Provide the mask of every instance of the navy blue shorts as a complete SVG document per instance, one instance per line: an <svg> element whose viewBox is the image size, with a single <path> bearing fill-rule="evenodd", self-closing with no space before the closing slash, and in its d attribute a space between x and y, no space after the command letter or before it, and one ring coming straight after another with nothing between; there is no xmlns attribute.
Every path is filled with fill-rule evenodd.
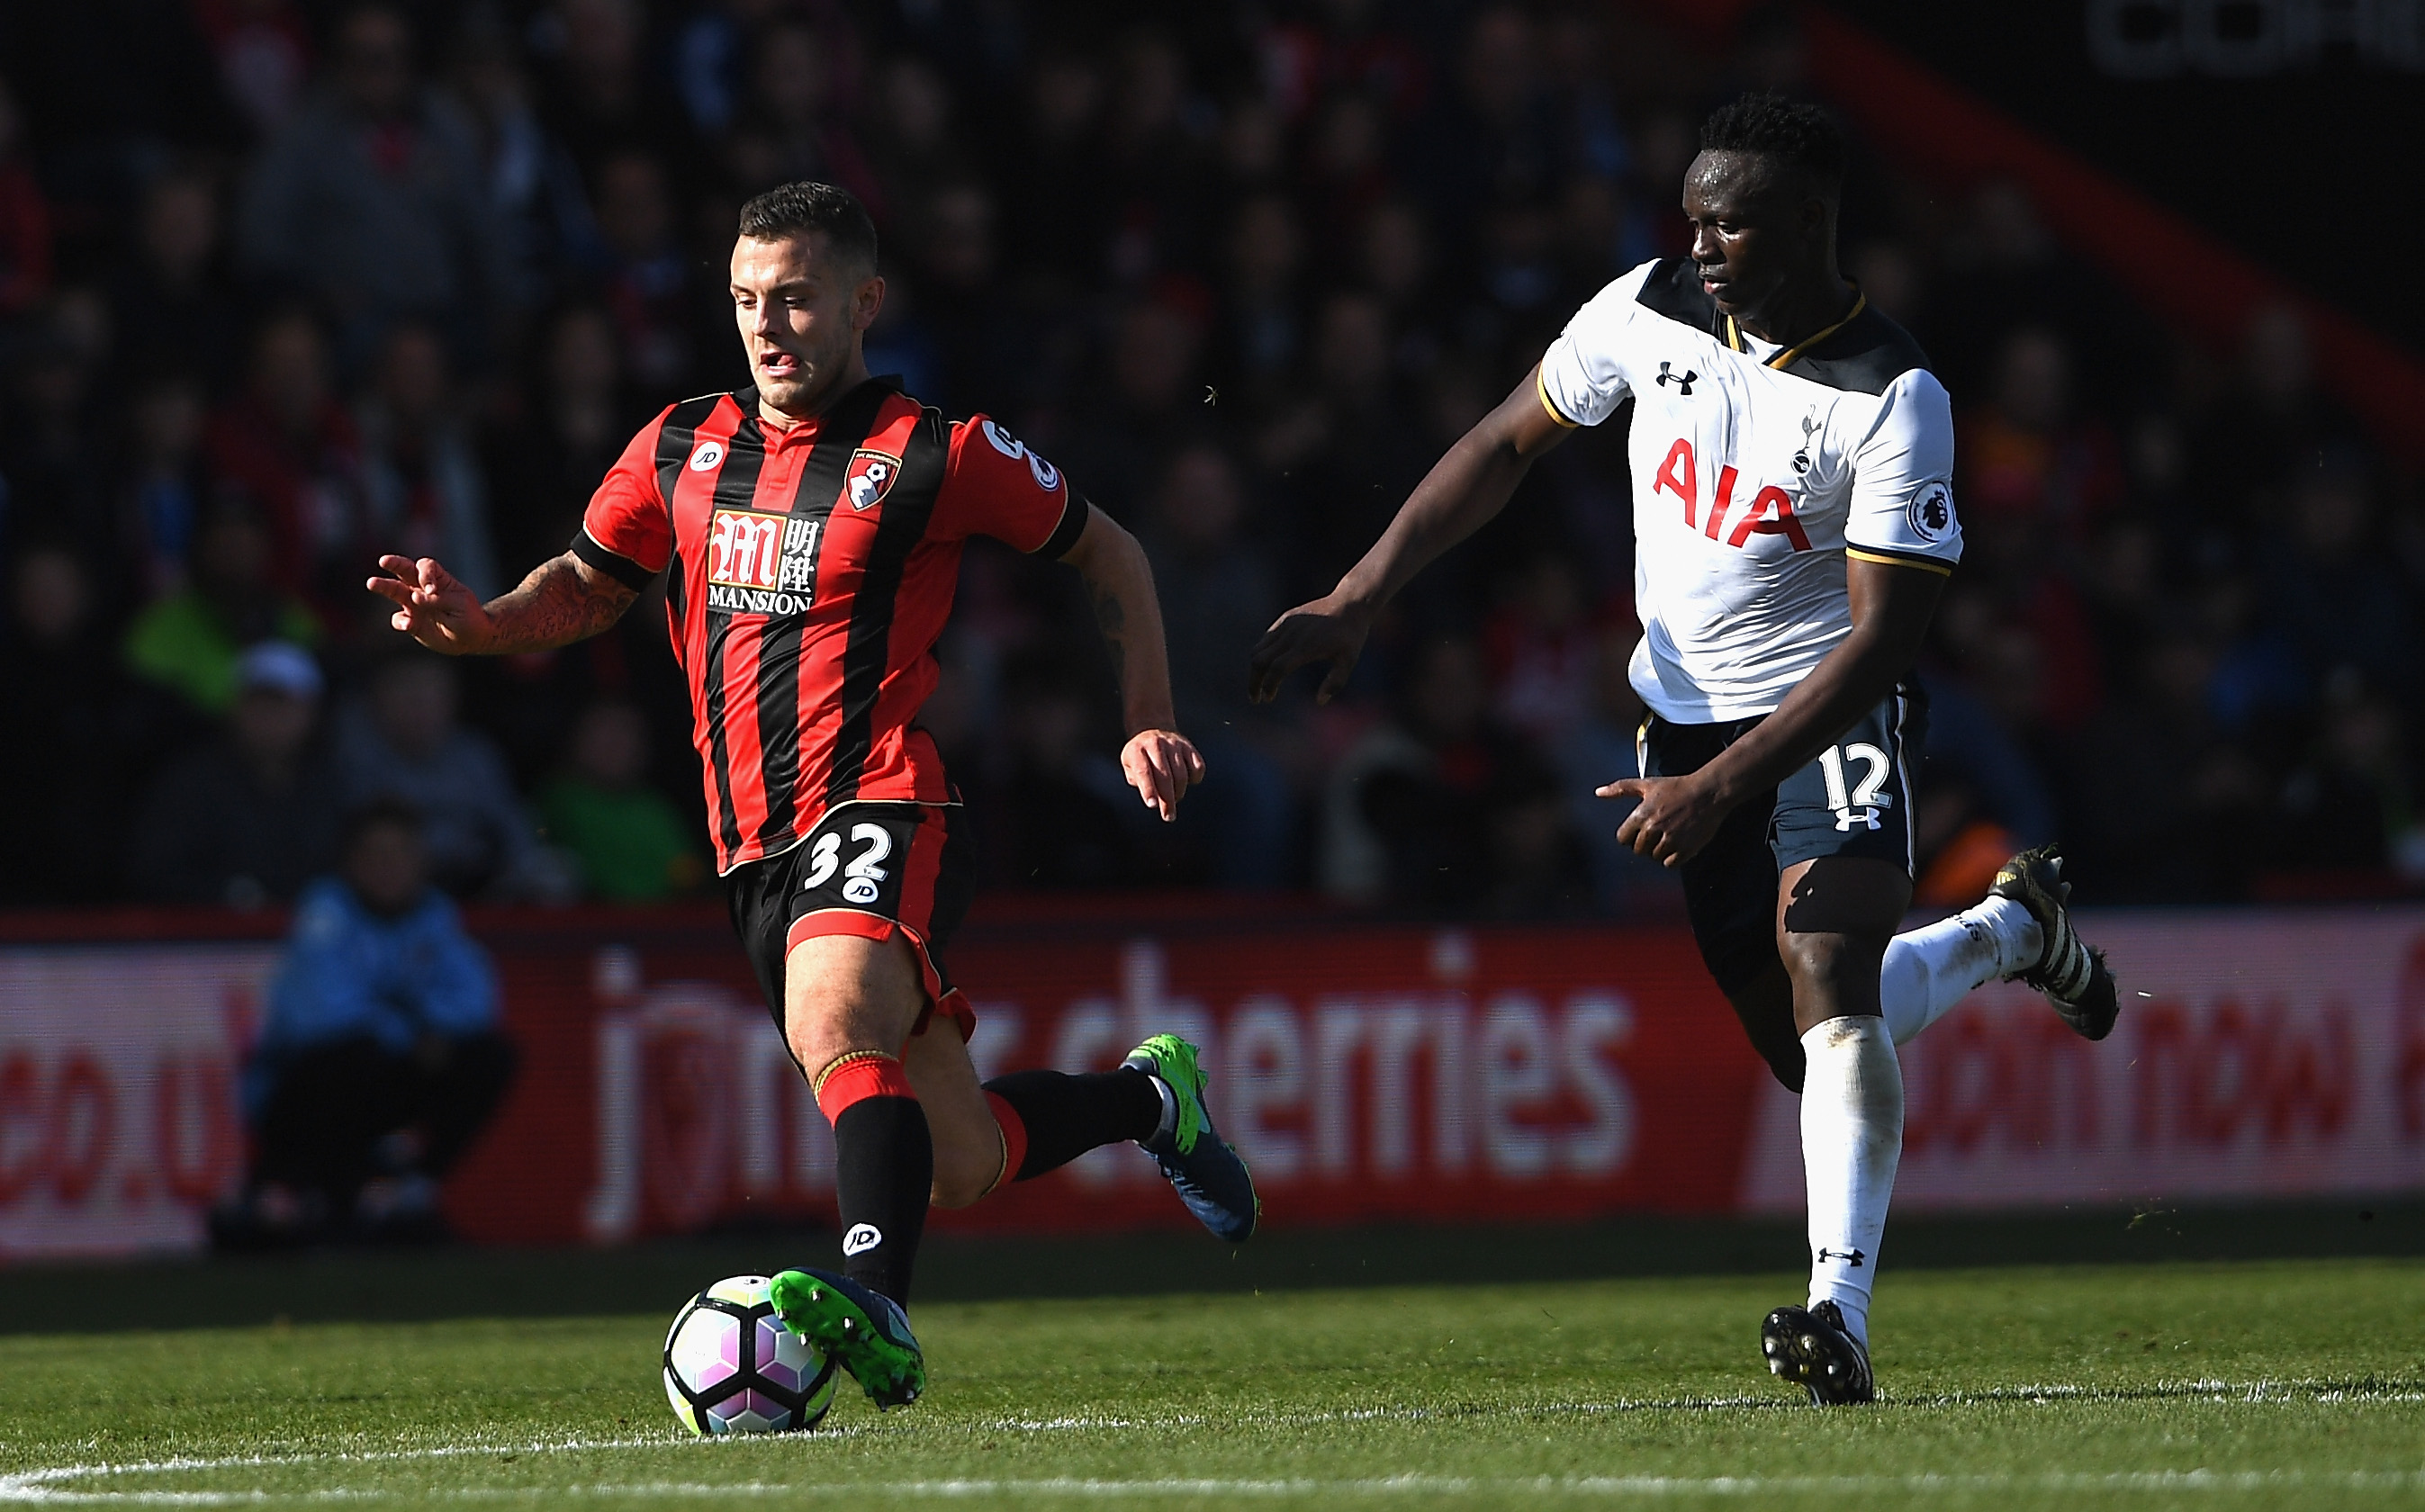
<svg viewBox="0 0 2425 1512"><path fill-rule="evenodd" d="M1706 964L1722 990L1733 995L1780 961L1775 935L1780 874L1799 862L1824 857L1862 857L1890 861L1910 875L1915 867L1911 779L1923 758L1927 700L1916 682L1906 682L1808 764L1783 780L1770 797L1747 799L1730 813L1710 844L1680 869L1690 921ZM1672 778L1697 770L1766 717L1709 724L1677 724L1654 714L1646 718L1640 738L1643 775Z"/></svg>

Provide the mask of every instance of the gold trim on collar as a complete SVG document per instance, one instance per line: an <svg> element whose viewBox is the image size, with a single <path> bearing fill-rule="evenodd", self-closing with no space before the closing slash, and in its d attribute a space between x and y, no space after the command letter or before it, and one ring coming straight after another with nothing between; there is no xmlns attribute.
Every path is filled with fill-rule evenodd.
<svg viewBox="0 0 2425 1512"><path fill-rule="evenodd" d="M1846 315L1811 336L1766 360L1763 365L1780 370L1848 325L1866 309L1866 295L1855 286L1855 302ZM1729 348L1739 352L1748 351L1733 316L1726 317Z"/></svg>

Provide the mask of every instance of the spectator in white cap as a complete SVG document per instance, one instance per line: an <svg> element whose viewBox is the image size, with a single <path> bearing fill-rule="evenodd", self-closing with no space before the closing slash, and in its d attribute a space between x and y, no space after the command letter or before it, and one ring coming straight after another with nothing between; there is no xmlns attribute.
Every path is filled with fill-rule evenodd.
<svg viewBox="0 0 2425 1512"><path fill-rule="evenodd" d="M312 654L292 642L270 640L254 644L238 657L235 699L218 738L169 767L148 796L132 842L130 892L146 901L248 909L290 902L308 879L330 868L336 858L341 802L332 767L315 736L323 677Z"/></svg>

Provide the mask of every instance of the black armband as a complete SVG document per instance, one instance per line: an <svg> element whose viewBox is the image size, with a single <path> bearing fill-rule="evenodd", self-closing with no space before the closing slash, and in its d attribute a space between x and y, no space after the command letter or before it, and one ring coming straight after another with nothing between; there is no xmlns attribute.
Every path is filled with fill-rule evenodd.
<svg viewBox="0 0 2425 1512"><path fill-rule="evenodd" d="M582 562L636 592L645 591L657 574L634 561L600 545L584 527L577 532L570 547L570 552Z"/></svg>
<svg viewBox="0 0 2425 1512"><path fill-rule="evenodd" d="M1072 488L1069 492L1062 518L1049 537L1033 554L1055 560L1063 558L1073 548L1085 527L1091 509L1090 504Z"/></svg>

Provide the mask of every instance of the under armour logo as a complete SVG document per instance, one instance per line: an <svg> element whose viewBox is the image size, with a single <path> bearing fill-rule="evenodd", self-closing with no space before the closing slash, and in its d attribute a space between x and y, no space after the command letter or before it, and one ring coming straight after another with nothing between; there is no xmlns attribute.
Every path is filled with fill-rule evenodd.
<svg viewBox="0 0 2425 1512"><path fill-rule="evenodd" d="M860 1223L853 1226L844 1236L841 1250L845 1257L854 1257L881 1244L884 1237L875 1226Z"/></svg>
<svg viewBox="0 0 2425 1512"><path fill-rule="evenodd" d="M1663 386L1672 381L1678 386L1679 394L1689 397L1694 383L1699 377L1696 371L1689 370L1679 375L1672 373L1670 362L1662 361L1659 363L1660 371L1656 379L1657 384Z"/></svg>
<svg viewBox="0 0 2425 1512"><path fill-rule="evenodd" d="M1824 1263L1831 1260L1844 1261L1851 1266L1856 1268L1861 1266L1866 1255L1856 1248L1844 1251L1838 1251L1823 1247L1816 1251L1815 1259L1818 1263Z"/></svg>
<svg viewBox="0 0 2425 1512"><path fill-rule="evenodd" d="M1855 823L1865 824L1870 831L1881 830L1880 810L1874 806L1859 809L1847 808L1838 811L1836 828L1840 832L1849 832Z"/></svg>

